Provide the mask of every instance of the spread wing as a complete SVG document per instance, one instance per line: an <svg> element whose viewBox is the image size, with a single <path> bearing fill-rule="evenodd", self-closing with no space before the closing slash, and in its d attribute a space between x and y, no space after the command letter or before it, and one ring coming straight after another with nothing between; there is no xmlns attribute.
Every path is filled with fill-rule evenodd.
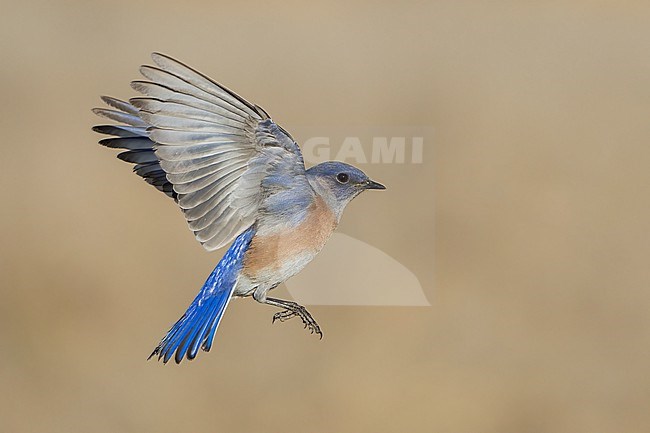
<svg viewBox="0 0 650 433"><path fill-rule="evenodd" d="M272 121L264 110L252 104L204 75L165 55L154 53L152 58L156 66L142 66L140 70L146 81L133 81L132 87L145 96L131 99L129 103L110 98L103 98L105 102L118 110L96 109L95 113L126 124L122 125L104 125L95 127L95 131L114 136L99 142L107 146L128 149L117 157L136 164L134 170L149 182L176 200L197 240L208 250L215 250L225 245L253 224L264 210L281 202L304 209L314 193L305 176L304 162L299 147L286 131Z"/></svg>

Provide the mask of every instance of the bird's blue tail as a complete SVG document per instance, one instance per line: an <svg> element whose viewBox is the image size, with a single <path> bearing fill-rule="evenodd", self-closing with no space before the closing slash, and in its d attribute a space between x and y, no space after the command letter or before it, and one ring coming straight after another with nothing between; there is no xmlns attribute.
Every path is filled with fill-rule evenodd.
<svg viewBox="0 0 650 433"><path fill-rule="evenodd" d="M206 281L201 290L182 317L176 322L152 353L148 359L158 354L158 360L162 359L166 364L175 352L175 363L180 363L185 356L189 361L195 358L200 347L205 351L210 351L217 328L230 299L237 281L238 275L241 269L244 255L254 234L253 226L238 236Z"/></svg>

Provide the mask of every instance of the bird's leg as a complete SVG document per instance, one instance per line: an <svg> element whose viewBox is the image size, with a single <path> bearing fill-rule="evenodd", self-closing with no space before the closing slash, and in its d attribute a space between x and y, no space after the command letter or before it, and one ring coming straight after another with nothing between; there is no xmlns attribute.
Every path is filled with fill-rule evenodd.
<svg viewBox="0 0 650 433"><path fill-rule="evenodd" d="M266 298L264 302L270 305L286 309L273 315L273 322L278 321L283 322L292 318L298 315L302 320L305 328L309 329L312 334L315 333L319 335L321 339L323 335L319 326L305 307L294 302L290 301L273 298Z"/></svg>

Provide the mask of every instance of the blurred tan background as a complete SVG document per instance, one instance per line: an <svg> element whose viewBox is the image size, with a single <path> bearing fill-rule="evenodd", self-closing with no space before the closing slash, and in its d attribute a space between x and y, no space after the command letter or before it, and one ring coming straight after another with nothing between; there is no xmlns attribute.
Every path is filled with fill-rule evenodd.
<svg viewBox="0 0 650 433"><path fill-rule="evenodd" d="M646 2L470 2L466 1L281 3L24 1L3 3L0 23L1 224L0 277L0 432L306 432L575 433L650 431L650 268L650 146L650 5ZM90 127L101 122L90 111L101 93L126 98L133 94L128 85L155 49L178 57L264 107L288 130L301 125L422 125L435 127L435 142L426 148L422 165L368 165L361 167L390 190L357 199L348 210L339 230L385 251L417 274L433 306L427 308L371 307L311 307L326 334L322 342L306 333L298 323L270 324L274 309L246 300L231 303L212 352L182 366L147 363L145 359L169 325L180 316L222 254L203 252L172 202L136 177L111 151L100 147ZM329 269L323 269L320 283L326 291Z"/></svg>

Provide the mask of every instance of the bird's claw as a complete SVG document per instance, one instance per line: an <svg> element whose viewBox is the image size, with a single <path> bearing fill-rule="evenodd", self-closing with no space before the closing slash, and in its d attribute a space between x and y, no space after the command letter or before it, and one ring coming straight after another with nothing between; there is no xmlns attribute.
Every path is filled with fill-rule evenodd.
<svg viewBox="0 0 650 433"><path fill-rule="evenodd" d="M297 313L291 310L283 310L285 311L278 312L273 315L272 323L275 323L276 320L280 321L278 322L283 322L288 320L296 316L298 314Z"/></svg>
<svg viewBox="0 0 650 433"><path fill-rule="evenodd" d="M286 321L296 316L299 316L303 322L304 328L309 330L311 334L316 333L322 340L323 336L322 331L317 323L306 309L304 306L297 305L295 309L290 309L284 310L274 314L272 321L274 324L276 320L282 322Z"/></svg>

